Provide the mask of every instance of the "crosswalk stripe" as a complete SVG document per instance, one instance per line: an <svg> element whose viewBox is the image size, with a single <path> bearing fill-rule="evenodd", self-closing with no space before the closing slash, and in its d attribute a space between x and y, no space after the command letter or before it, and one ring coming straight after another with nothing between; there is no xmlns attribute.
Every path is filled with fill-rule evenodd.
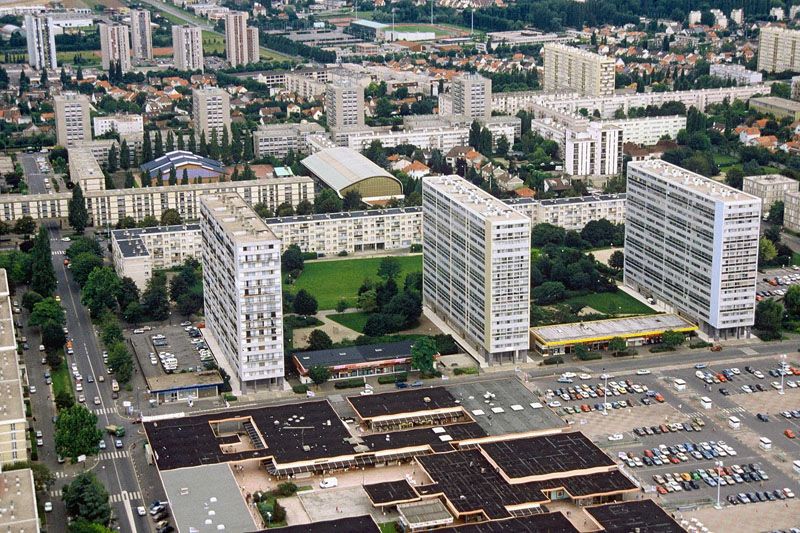
<svg viewBox="0 0 800 533"><path fill-rule="evenodd" d="M127 492L129 491L123 491L122 493L116 494L112 494L109 498L111 503L121 503L119 502L141 499L141 493L138 491Z"/></svg>
<svg viewBox="0 0 800 533"><path fill-rule="evenodd" d="M98 455L99 460L104 460L119 459L128 457L129 453L123 450L121 451L105 452Z"/></svg>
<svg viewBox="0 0 800 533"><path fill-rule="evenodd" d="M49 494L51 495L49 496L56 498L61 497L62 493L63 492L59 489L55 490L51 490Z"/></svg>
<svg viewBox="0 0 800 533"><path fill-rule="evenodd" d="M52 255L63 255L65 254L65 250L54 250L50 253L52 253Z"/></svg>
<svg viewBox="0 0 800 533"><path fill-rule="evenodd" d="M112 414L116 414L116 409L112 407L108 407L106 408L102 408L94 409L94 413L98 415Z"/></svg>

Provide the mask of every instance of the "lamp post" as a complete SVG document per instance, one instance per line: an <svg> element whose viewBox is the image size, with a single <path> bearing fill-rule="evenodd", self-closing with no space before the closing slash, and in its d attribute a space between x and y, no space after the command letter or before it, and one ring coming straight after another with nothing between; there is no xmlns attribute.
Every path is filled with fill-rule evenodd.
<svg viewBox="0 0 800 533"><path fill-rule="evenodd" d="M784 385L784 380L786 361L787 357L785 353L780 356L781 362L780 371L781 379L781 383L779 391L779 394L783 395L785 394Z"/></svg>
<svg viewBox="0 0 800 533"><path fill-rule="evenodd" d="M722 461L715 462L717 477L717 502L714 508L720 510L722 509L720 498L720 490L721 486L719 482L721 478L721 469L723 465Z"/></svg>

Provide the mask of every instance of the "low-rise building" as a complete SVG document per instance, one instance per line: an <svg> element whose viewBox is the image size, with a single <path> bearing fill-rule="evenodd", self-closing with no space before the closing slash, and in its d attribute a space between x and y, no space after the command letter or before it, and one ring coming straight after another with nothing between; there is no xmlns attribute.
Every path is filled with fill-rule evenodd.
<svg viewBox="0 0 800 533"><path fill-rule="evenodd" d="M322 134L326 131L320 124L313 123L289 124L277 124L261 125L253 134L254 154L258 157L263 157L267 155L278 157L284 157L291 151L297 154L310 153L311 149L308 142L308 136Z"/></svg>
<svg viewBox="0 0 800 533"><path fill-rule="evenodd" d="M186 177L189 183L207 183L219 181L221 177L225 175L225 168L221 162L186 151L177 150L167 153L161 157L141 165L140 170L149 174L155 184L168 183L173 170L175 183L181 182Z"/></svg>
<svg viewBox="0 0 800 533"><path fill-rule="evenodd" d="M750 109L763 113L772 114L775 118L779 120L786 117L790 118L794 121L800 120L800 102L778 97L770 96L751 98L749 103Z"/></svg>
<svg viewBox="0 0 800 533"><path fill-rule="evenodd" d="M548 223L569 230L580 231L588 222L605 219L615 224L621 224L625 222L626 194L607 194L538 200L531 198L519 198L503 200L507 205L531 218L532 224Z"/></svg>
<svg viewBox="0 0 800 533"><path fill-rule="evenodd" d="M794 190L792 191L786 191L784 194L784 227L791 231L800 232L800 191Z"/></svg>
<svg viewBox="0 0 800 533"><path fill-rule="evenodd" d="M112 256L114 267L119 276L132 278L140 290L144 289L154 270L166 269L182 265L187 258L200 258L200 224L184 224L179 225L113 230L111 234Z"/></svg>
<svg viewBox="0 0 800 533"><path fill-rule="evenodd" d="M93 192L105 190L105 177L96 159L92 153L88 148L80 147L68 149L70 179L75 183L79 185L84 193L89 192Z"/></svg>
<svg viewBox="0 0 800 533"><path fill-rule="evenodd" d="M335 255L341 252L354 253L371 251L407 249L422 242L422 213L420 207L407 207L376 210L344 212L310 215L300 215L266 219L267 224L281 241L283 251L291 245L298 245L302 251L328 255Z"/></svg>
<svg viewBox="0 0 800 533"><path fill-rule="evenodd" d="M672 139L676 138L679 131L686 128L687 117L683 115L670 115L668 116L659 116L623 119L614 119L601 121L602 124L612 124L622 129L622 142L648 146L655 145L660 140L665 137Z"/></svg>
<svg viewBox="0 0 800 533"><path fill-rule="evenodd" d="M318 180L323 184L332 189L342 198L350 191L357 191L365 202L378 202L403 197L402 185L398 179L384 169L374 163L360 153L348 148L332 148L317 152L302 160L301 164Z"/></svg>
<svg viewBox="0 0 800 533"><path fill-rule="evenodd" d="M778 174L763 175L747 176L743 178L743 192L756 196L762 199L762 212L766 214L774 203L779 201L783 202L785 193L790 192L797 192L800 188L800 182L788 177Z"/></svg>
<svg viewBox="0 0 800 533"><path fill-rule="evenodd" d="M723 79L735 81L738 85L748 85L759 84L763 82L763 76L761 72L752 71L747 69L744 65L734 64L719 63L710 65L710 75L718 77Z"/></svg>
<svg viewBox="0 0 800 533"><path fill-rule="evenodd" d="M142 115L130 114L117 114L108 116L97 116L93 118L94 132L95 137L103 135L110 132L114 132L120 134L143 133L143 119Z"/></svg>
<svg viewBox="0 0 800 533"><path fill-rule="evenodd" d="M292 355L292 361L303 383L312 383L309 373L310 369L316 366L327 368L330 372L330 379L334 380L379 375L409 372L411 368L411 353L414 342L409 340L396 342L365 345L357 345L349 347L320 350L297 352Z"/></svg>

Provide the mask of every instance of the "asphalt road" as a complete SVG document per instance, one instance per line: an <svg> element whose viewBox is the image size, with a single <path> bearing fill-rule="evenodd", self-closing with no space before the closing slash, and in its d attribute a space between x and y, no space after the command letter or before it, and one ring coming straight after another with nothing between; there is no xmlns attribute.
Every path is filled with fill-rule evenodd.
<svg viewBox="0 0 800 533"><path fill-rule="evenodd" d="M81 305L79 289L69 276L67 268L63 264L64 252L70 243L61 241L61 233L57 226L50 227L53 263L58 281L57 293L61 298L65 311L69 336L73 342L75 352L73 356L69 356L67 364L75 363L82 377L87 407L98 414L98 426L102 428L111 424L126 426L126 435L123 439L124 449L115 450L113 437L104 435L107 448L97 456L89 458L83 468L93 470L110 494L114 516L121 531L150 531L151 526L146 517L136 516L136 507L144 504L142 493L131 458L132 445L139 440L140 425L134 425L130 420L119 415L117 405L112 398L111 377L107 375L102 359L102 352L87 310ZM57 489L71 480L67 477L56 484ZM106 380L103 384L96 380L99 375L106 375ZM96 406L92 401L95 396L99 396L101 403ZM88 383L88 376L94 376L94 383ZM54 497L54 507L62 507L57 505ZM65 471L72 471L73 467L69 467Z"/></svg>
<svg viewBox="0 0 800 533"><path fill-rule="evenodd" d="M23 172L27 183L30 194L46 194L52 191L52 187L49 191L45 186L44 180L53 177L52 173L41 173L35 158L42 157L46 158L46 154L34 153L27 154L23 153L19 153L17 158L23 168ZM48 169L52 169L48 162Z"/></svg>

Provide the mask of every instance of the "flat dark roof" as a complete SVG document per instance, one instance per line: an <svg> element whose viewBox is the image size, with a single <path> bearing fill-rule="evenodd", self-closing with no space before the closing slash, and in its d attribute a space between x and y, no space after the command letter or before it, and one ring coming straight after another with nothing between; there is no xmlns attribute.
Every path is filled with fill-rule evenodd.
<svg viewBox="0 0 800 533"><path fill-rule="evenodd" d="M376 506L414 501L419 499L418 495L411 485L405 480L393 481L364 485L363 487L371 501Z"/></svg>
<svg viewBox="0 0 800 533"><path fill-rule="evenodd" d="M450 527L436 529L436 533L576 533L580 531L560 512L537 514L523 517Z"/></svg>
<svg viewBox="0 0 800 533"><path fill-rule="evenodd" d="M646 499L588 507L584 509L609 533L628 533L636 530L642 533L684 533L685 531L674 519L652 500Z"/></svg>
<svg viewBox="0 0 800 533"><path fill-rule="evenodd" d="M428 427L384 433L369 434L361 436L366 446L375 451L380 451L427 444L436 452L445 452L453 450L452 442L468 439L486 437L487 433L479 424L472 422L467 423ZM447 434L448 439L439 438Z"/></svg>
<svg viewBox="0 0 800 533"><path fill-rule="evenodd" d="M444 387L429 387L427 388L416 388L399 392L392 392L362 396L351 396L347 398L359 417L366 419L381 416L387 416L454 407L458 405L454 397Z"/></svg>
<svg viewBox="0 0 800 533"><path fill-rule="evenodd" d="M350 434L327 400L322 400L259 408L234 410L202 415L149 422L144 424L149 441L156 456L159 469L164 470L207 464L273 457L278 464L306 460L313 460L354 454L354 446L344 441ZM215 435L211 425L214 422L250 417L267 448L234 453L223 453L220 446L226 443Z"/></svg>
<svg viewBox="0 0 800 533"><path fill-rule="evenodd" d="M338 366L371 362L378 362L393 359L410 358L413 341L405 340L397 342L365 345L359 345L347 347L294 353L293 357L306 369L316 366L334 367Z"/></svg>
<svg viewBox="0 0 800 533"><path fill-rule="evenodd" d="M494 463L510 478L521 478L561 472L567 472L605 466L612 466L616 463L581 432L572 432L487 443L481 446Z"/></svg>
<svg viewBox="0 0 800 533"><path fill-rule="evenodd" d="M279 528L274 528L266 530L262 530L256 533L278 532L285 533L325 533L329 532L346 533L369 533L373 532L378 533L380 529L370 515L363 515L361 516L351 517L305 524L301 524Z"/></svg>

